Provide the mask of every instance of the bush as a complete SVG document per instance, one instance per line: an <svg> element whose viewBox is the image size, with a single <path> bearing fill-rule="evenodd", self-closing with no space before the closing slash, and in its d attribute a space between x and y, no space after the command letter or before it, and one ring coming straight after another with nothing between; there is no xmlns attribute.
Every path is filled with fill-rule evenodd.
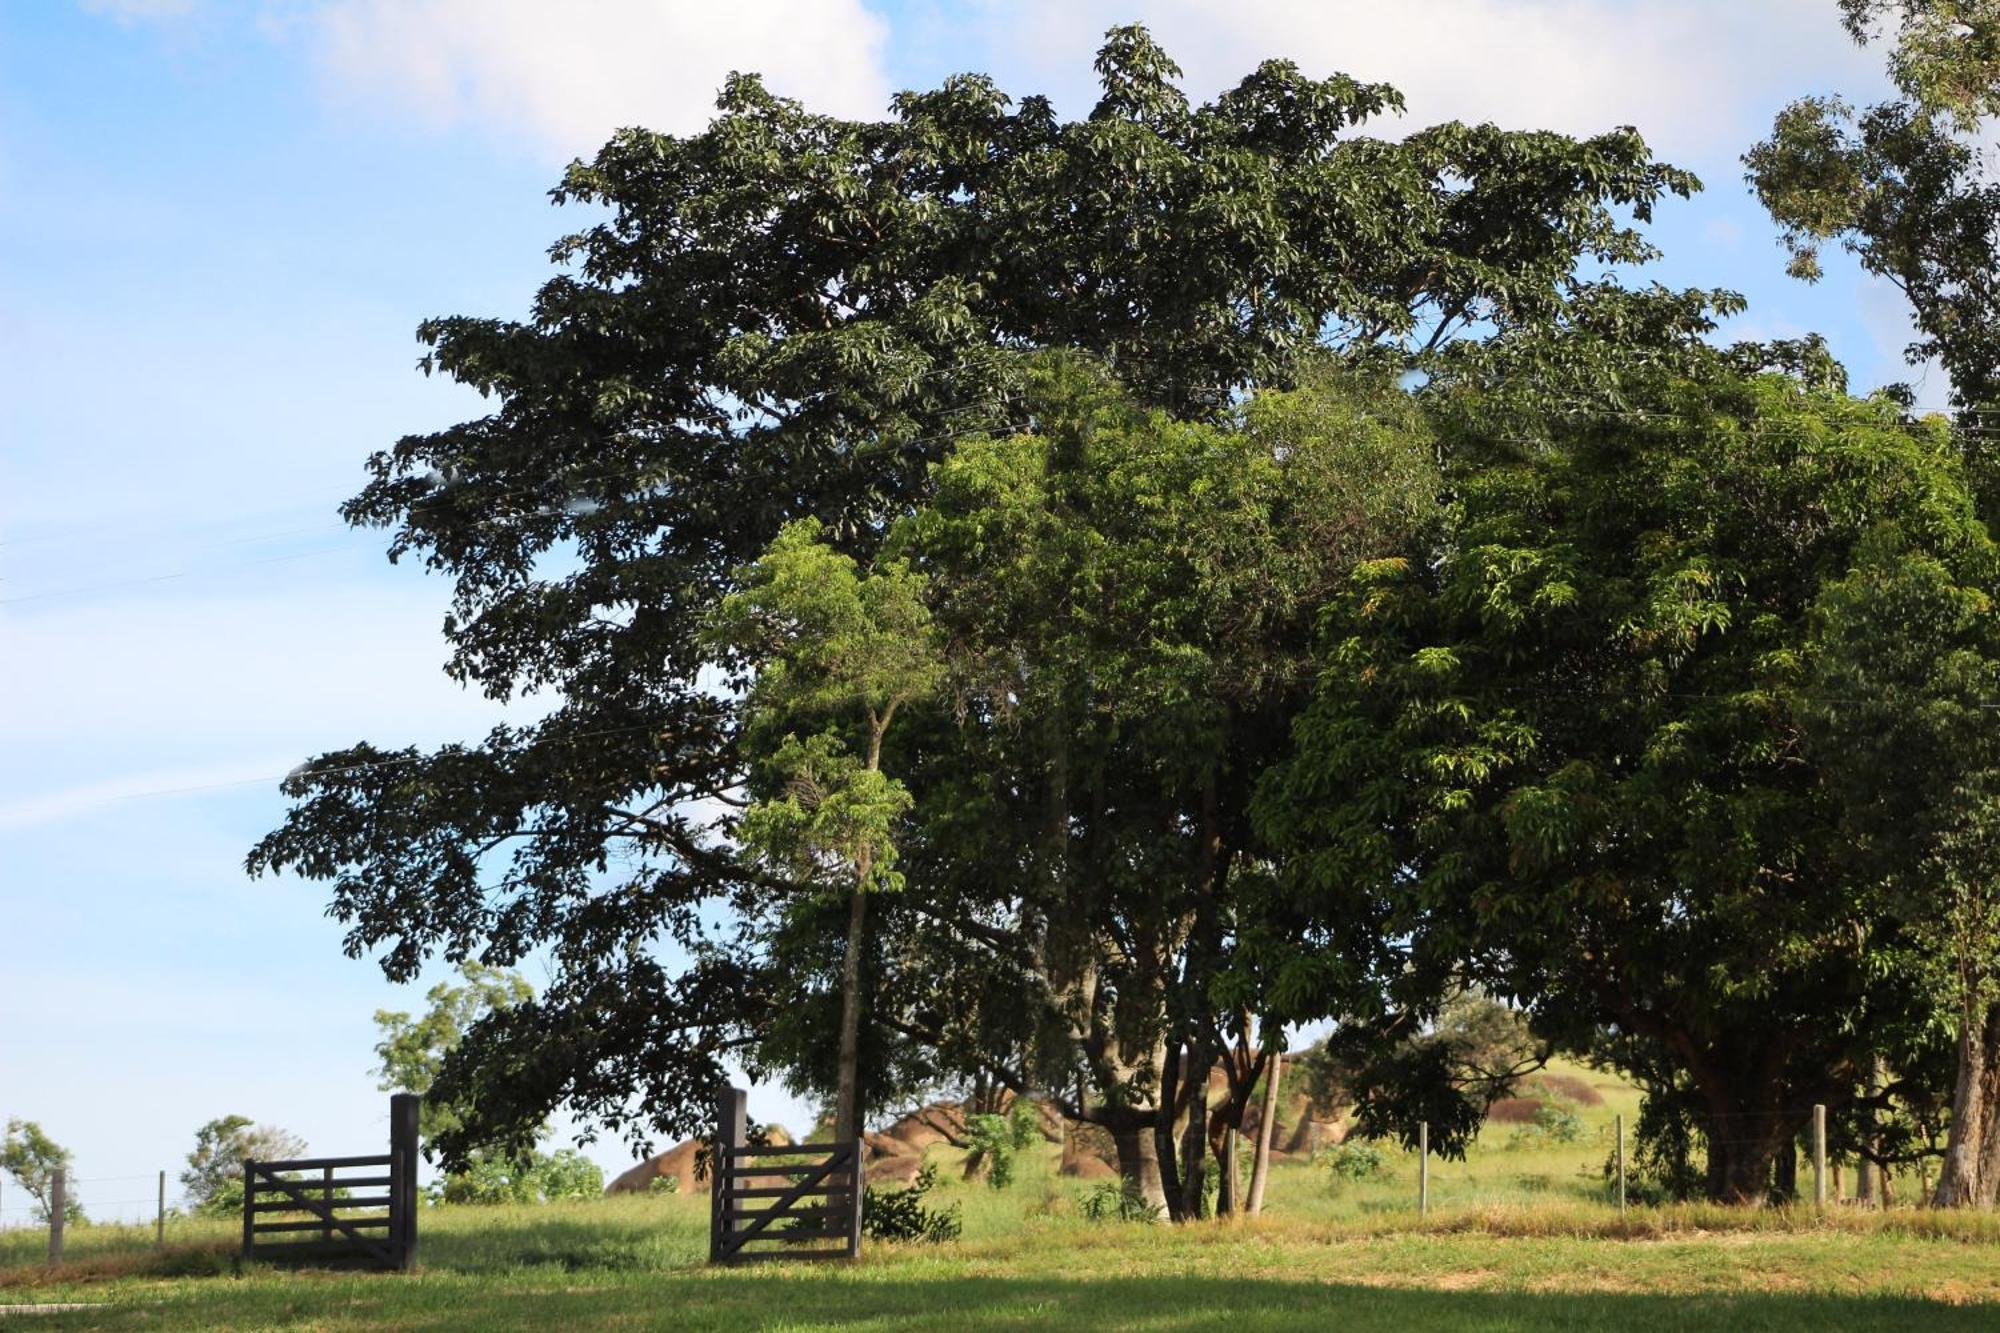
<svg viewBox="0 0 2000 1333"><path fill-rule="evenodd" d="M898 1190L880 1190L864 1186L862 1227L864 1235L874 1240L937 1243L958 1239L962 1229L958 1205L943 1210L924 1208L922 1200L936 1185L936 1165L926 1163L909 1186Z"/></svg>
<svg viewBox="0 0 2000 1333"><path fill-rule="evenodd" d="M432 1203L489 1205L496 1204L528 1204L600 1197L604 1186L601 1168L574 1150L563 1149L551 1154L534 1153L525 1163L501 1155L475 1155L467 1170L426 1187Z"/></svg>
<svg viewBox="0 0 2000 1333"><path fill-rule="evenodd" d="M1161 1209L1148 1201L1133 1182L1121 1179L1103 1181L1084 1193L1078 1202L1082 1215L1091 1222L1117 1221L1150 1224L1160 1220Z"/></svg>
<svg viewBox="0 0 2000 1333"><path fill-rule="evenodd" d="M1560 1095L1550 1095L1543 1098L1526 1121L1510 1137L1510 1147L1541 1146L1553 1143L1576 1143L1583 1137L1583 1121L1574 1102Z"/></svg>
<svg viewBox="0 0 2000 1333"><path fill-rule="evenodd" d="M1336 1192L1348 1184L1377 1178L1385 1174L1386 1166L1382 1151L1370 1141L1349 1139L1316 1155L1315 1162L1326 1167L1331 1175L1330 1187Z"/></svg>
<svg viewBox="0 0 2000 1333"><path fill-rule="evenodd" d="M677 1194L679 1190L679 1177L675 1175L661 1175L653 1178L648 1185L648 1193L653 1194Z"/></svg>
<svg viewBox="0 0 2000 1333"><path fill-rule="evenodd" d="M1012 1183L1015 1154L1033 1144L1039 1137L1039 1113L1035 1103L1017 1097L1008 1115L978 1114L967 1118L966 1140L972 1151L967 1163L968 1175L983 1165L987 1184L994 1189L1003 1189Z"/></svg>

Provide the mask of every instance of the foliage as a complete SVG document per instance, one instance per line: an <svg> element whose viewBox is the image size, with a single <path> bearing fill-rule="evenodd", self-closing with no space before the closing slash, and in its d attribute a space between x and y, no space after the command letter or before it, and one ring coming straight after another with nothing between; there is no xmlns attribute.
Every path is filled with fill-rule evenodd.
<svg viewBox="0 0 2000 1333"><path fill-rule="evenodd" d="M1386 1172L1386 1160L1380 1148L1371 1142L1356 1138L1349 1138L1315 1155L1315 1164L1324 1166L1331 1178L1332 1186L1337 1189L1349 1183L1379 1178Z"/></svg>
<svg viewBox="0 0 2000 1333"><path fill-rule="evenodd" d="M1901 96L1858 111L1841 97L1802 97L1779 112L1770 136L1745 155L1749 177L1792 254L1791 271L1807 281L1820 277L1819 249L1834 241L1855 255L1865 270L1891 280L1910 301L1919 335L1907 351L1913 362L1936 357L1951 376L1954 400L1970 408L1991 407L2000 396L2000 298L1989 279L2000 259L2000 186L1982 160L1980 126L2000 111L2000 7L1991 0L1841 0L1846 27L1858 43L1890 37L1889 72Z"/></svg>
<svg viewBox="0 0 2000 1333"><path fill-rule="evenodd" d="M975 1169L983 1169L988 1186L996 1191L1012 1184L1015 1154L1041 1142L1039 1111L1034 1102L1018 1097L1007 1115L975 1114L967 1117L965 1138L971 1153L968 1159L968 1174Z"/></svg>
<svg viewBox="0 0 2000 1333"><path fill-rule="evenodd" d="M1514 1130L1510 1137L1510 1146L1540 1146L1552 1143L1575 1143L1583 1137L1583 1121L1573 1101L1551 1090L1543 1093L1529 1119Z"/></svg>
<svg viewBox="0 0 2000 1333"><path fill-rule="evenodd" d="M1283 749L1286 717L1309 690L1313 617L1354 560L1393 548L1433 520L1437 480L1429 441L1403 395L1381 375L1320 363L1297 391L1255 393L1218 422L1183 422L1141 406L1097 365L1073 356L1038 361L1030 390L1037 428L1004 438L970 438L936 471L934 500L891 532L891 545L925 573L952 658L953 718L931 723L912 769L911 883L884 925L895 932L878 993L897 1002L894 1025L956 1065L941 1070L1053 1090L1068 1113L1122 1135L1159 1135L1183 1089L1181 1069L1200 1068L1243 1039L1240 1018L1258 983L1229 993L1223 964L1251 923L1237 916L1244 889L1265 873L1244 814L1255 775ZM1231 1096L1248 1097L1255 1068L1233 1049ZM1155 1202L1171 1191L1148 1181Z"/></svg>
<svg viewBox="0 0 2000 1333"><path fill-rule="evenodd" d="M864 1235L873 1240L939 1243L958 1239L962 1226L957 1203L943 1210L924 1207L923 1200L936 1185L936 1165L926 1162L910 1185L901 1189L883 1190L864 1186L862 1227Z"/></svg>
<svg viewBox="0 0 2000 1333"><path fill-rule="evenodd" d="M899 889L894 829L913 803L904 785L882 769L883 745L898 710L921 702L938 687L944 668L920 579L901 560L889 559L864 572L852 558L825 545L816 519L788 523L765 553L743 573L743 588L724 599L710 631L715 643L748 677L735 680L745 695L745 753L750 759L753 800L735 829L750 859L807 902L780 902L768 938L774 960L791 961L798 956L788 945L802 921L811 940L822 916L812 899L833 895L846 902L848 920L839 981L841 1003L835 1076L835 1136L844 1140L858 1136L867 1100L860 1084L863 965L868 897ZM800 1083L809 1079L813 1061L794 1066Z"/></svg>
<svg viewBox="0 0 2000 1333"><path fill-rule="evenodd" d="M604 1194L603 1170L575 1150L560 1149L552 1153L535 1153L523 1162L495 1154L477 1154L471 1159L467 1170L449 1174L426 1187L434 1203L487 1205L552 1203L557 1201L597 1199Z"/></svg>
<svg viewBox="0 0 2000 1333"><path fill-rule="evenodd" d="M403 1011L377 1010L374 1020L382 1035L376 1046L380 1089L418 1094L424 1098L419 1109L420 1131L425 1139L462 1129L469 1109L429 1094L448 1054L462 1041L467 1030L486 1015L527 1002L534 996L529 983L517 974L465 959L457 968L464 985L439 982L425 995L428 1007L420 1018Z"/></svg>
<svg viewBox="0 0 2000 1333"><path fill-rule="evenodd" d="M1418 1124L1428 1124L1432 1151L1447 1157L1460 1157L1494 1101L1512 1094L1522 1079L1547 1063L1550 1044L1533 1036L1523 1012L1472 989L1460 989L1441 1002L1436 1019L1420 1032L1402 1036L1397 1029L1408 1024L1408 1014L1390 1014L1375 1022L1351 1022L1332 1033L1308 1067L1307 1082L1317 1096L1356 1107L1356 1127L1366 1136L1396 1136L1406 1148L1416 1146Z"/></svg>
<svg viewBox="0 0 2000 1333"><path fill-rule="evenodd" d="M0 1139L0 1166L32 1200L36 1219L46 1223L52 1216L52 1181L57 1170L65 1172L64 1216L67 1221L81 1223L85 1217L79 1196L67 1177L73 1177L73 1154L47 1135L37 1122L11 1118L7 1121L4 1139Z"/></svg>
<svg viewBox="0 0 2000 1333"><path fill-rule="evenodd" d="M1040 96L1011 100L988 78L967 75L897 97L887 119L857 122L816 114L743 74L728 80L711 126L685 137L628 129L566 172L555 197L590 210L523 320L444 317L424 323L425 367L481 391L488 414L377 452L347 519L389 529L388 548L452 580L448 669L496 700L536 691L554 704L542 718L431 751L360 744L311 759L283 784L291 812L249 855L252 872L291 870L324 882L351 954L373 953L398 982L438 957L507 966L540 951L554 971L541 995L480 1017L438 1068L435 1096L475 1118L433 1137L448 1163L488 1144L524 1150L558 1106L639 1139L698 1130L729 1054L790 1068L806 1048L796 1040L761 1049L801 972L823 986L829 947L770 952L769 916L792 892L732 850L734 805L755 758L739 746L742 699L715 688L708 618L789 521L818 519L828 544L867 565L885 529L924 504L953 441L1025 427L1023 352L1072 347L1105 361L1143 403L1179 420L1228 415L1246 389L1291 386L1323 339L1358 357L1447 344L1472 330L1546 322L1575 290L1577 265L1631 263L1652 253L1637 231L1659 199L1696 188L1627 128L1585 138L1452 123L1373 137L1365 123L1402 105L1394 89L1268 61L1204 106L1189 103L1173 63L1140 27L1112 31L1096 61L1102 95L1089 116L1065 123ZM926 1021L909 1060L997 1061L1013 1047L930 1039ZM991 885L971 904L940 884L927 897L953 921L990 923ZM1000 995L960 968L943 991ZM956 751L961 773L985 761L987 739ZM1111 1103L1143 1107L1119 1075ZM1108 736L1136 702L1100 718Z"/></svg>
<svg viewBox="0 0 2000 1333"><path fill-rule="evenodd" d="M1903 925L1838 834L1846 808L1832 770L1805 749L1814 712L1812 669L1840 579L1887 545L1973 575L1989 557L1958 460L1941 431L1906 425L1889 401L1857 402L1779 375L1744 376L1716 360L1697 379L1635 369L1620 390L1651 400L1644 413L1567 406L1545 418L1546 445L1523 450L1515 433L1481 442L1472 385L1449 386L1464 413L1453 533L1434 558L1366 563L1329 619L1318 701L1296 727L1298 754L1262 793L1266 832L1289 851L1287 889L1327 936L1362 940L1348 965L1370 970L1394 1008L1420 1013L1439 991L1470 982L1520 999L1538 1028L1579 1049L1605 1024L1672 1046L1710 1104L1737 1107L1742 1130L1712 1143L1716 1193L1761 1198L1761 1174L1796 1130L1797 1107L1842 1097L1868 1028L1928 1007L1919 977L1881 965L1903 942ZM1916 653L1945 648L1928 623L1904 625ZM1304 952L1283 964L1304 982L1326 967Z"/></svg>
<svg viewBox="0 0 2000 1333"><path fill-rule="evenodd" d="M245 1160L274 1161L304 1158L309 1148L303 1139L277 1127L256 1124L246 1116L230 1115L209 1121L197 1130L195 1145L178 1180L195 1210L208 1213L240 1212L243 1200L242 1170Z"/></svg>
<svg viewBox="0 0 2000 1333"><path fill-rule="evenodd" d="M1080 1195L1079 1204L1081 1215L1090 1222L1115 1221L1129 1223L1153 1224L1161 1219L1162 1207L1148 1200L1136 1182L1126 1179L1100 1181Z"/></svg>
<svg viewBox="0 0 2000 1333"><path fill-rule="evenodd" d="M679 1194L680 1181L678 1175L662 1175L653 1177L648 1186L648 1192L654 1194Z"/></svg>

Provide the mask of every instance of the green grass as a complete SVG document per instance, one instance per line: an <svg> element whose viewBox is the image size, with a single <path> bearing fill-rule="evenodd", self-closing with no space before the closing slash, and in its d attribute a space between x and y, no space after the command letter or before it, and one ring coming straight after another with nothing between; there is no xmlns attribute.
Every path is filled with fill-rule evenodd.
<svg viewBox="0 0 2000 1333"><path fill-rule="evenodd" d="M706 1196L633 1196L545 1208L441 1209L423 1214L420 1271L410 1276L239 1267L229 1222L188 1221L171 1228L166 1256L153 1254L149 1230L81 1228L71 1232L66 1272L51 1276L39 1264L41 1233L0 1232L0 1302L101 1302L90 1311L7 1320L0 1327L129 1329L547 1329L551 1328L1004 1329L1069 1326L1171 1330L1223 1327L1382 1329L1648 1329L1991 1328L2000 1325L2000 1218L1921 1211L1666 1209L1633 1209L1622 1218L1603 1202L1597 1124L1632 1105L1614 1085L1580 1144L1509 1148L1509 1127L1496 1125L1464 1163L1433 1164L1433 1214L1415 1217L1413 1161L1391 1152L1384 1177L1331 1191L1326 1171L1297 1164L1275 1173L1264 1219L1176 1227L1087 1222L1077 1206L1084 1187L1054 1174L1054 1153L1021 1162L1018 1182L1003 1193L957 1179L954 1154L943 1154L944 1195L963 1210L965 1238L944 1247L870 1246L858 1264L706 1268Z"/></svg>

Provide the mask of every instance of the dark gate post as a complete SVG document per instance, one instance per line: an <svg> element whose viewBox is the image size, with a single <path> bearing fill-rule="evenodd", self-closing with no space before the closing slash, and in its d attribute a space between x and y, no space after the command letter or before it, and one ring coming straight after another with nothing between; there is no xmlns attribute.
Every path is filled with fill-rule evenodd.
<svg viewBox="0 0 2000 1333"><path fill-rule="evenodd" d="M732 1204L729 1169L732 1163L731 1149L740 1148L745 1144L747 1125L747 1093L741 1089L725 1086L719 1092L717 1127L712 1140L710 1167L711 1205L711 1231L710 1262L720 1262L725 1256L725 1236L735 1228L729 1214Z"/></svg>
<svg viewBox="0 0 2000 1333"><path fill-rule="evenodd" d="M255 1172L252 1162L247 1159L243 1163L243 1204L244 1208L243 1225L242 1257L247 1261L254 1258L254 1235L256 1189Z"/></svg>
<svg viewBox="0 0 2000 1333"><path fill-rule="evenodd" d="M417 1245L417 1168L420 1145L419 1115L421 1096L401 1092L390 1097L390 1139L392 1167L391 1237L399 1268L407 1271L413 1266Z"/></svg>

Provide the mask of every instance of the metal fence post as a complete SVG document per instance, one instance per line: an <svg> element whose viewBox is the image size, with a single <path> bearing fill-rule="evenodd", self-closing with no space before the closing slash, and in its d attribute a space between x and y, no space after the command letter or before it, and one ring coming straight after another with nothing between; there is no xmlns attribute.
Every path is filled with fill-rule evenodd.
<svg viewBox="0 0 2000 1333"><path fill-rule="evenodd" d="M66 1171L58 1167L52 1174L50 1185L50 1207L49 1264L52 1269L62 1264L67 1206L66 1191Z"/></svg>
<svg viewBox="0 0 2000 1333"><path fill-rule="evenodd" d="M1826 1145L1826 1107L1822 1104L1815 1104L1813 1108L1812 1135L1814 1171L1814 1196L1816 1209L1823 1212L1827 1202Z"/></svg>
<svg viewBox="0 0 2000 1333"><path fill-rule="evenodd" d="M391 1230L399 1268L406 1271L413 1267L417 1248L417 1171L420 1146L420 1096L408 1093L393 1094L390 1102L392 1174L394 1178L391 1188Z"/></svg>
<svg viewBox="0 0 2000 1333"><path fill-rule="evenodd" d="M1428 1122L1420 1122L1418 1138L1419 1164L1419 1198L1418 1203L1420 1218L1428 1214Z"/></svg>
<svg viewBox="0 0 2000 1333"><path fill-rule="evenodd" d="M156 1219L156 1246L164 1248L165 1192L166 1173L161 1169L158 1174L158 1185Z"/></svg>

